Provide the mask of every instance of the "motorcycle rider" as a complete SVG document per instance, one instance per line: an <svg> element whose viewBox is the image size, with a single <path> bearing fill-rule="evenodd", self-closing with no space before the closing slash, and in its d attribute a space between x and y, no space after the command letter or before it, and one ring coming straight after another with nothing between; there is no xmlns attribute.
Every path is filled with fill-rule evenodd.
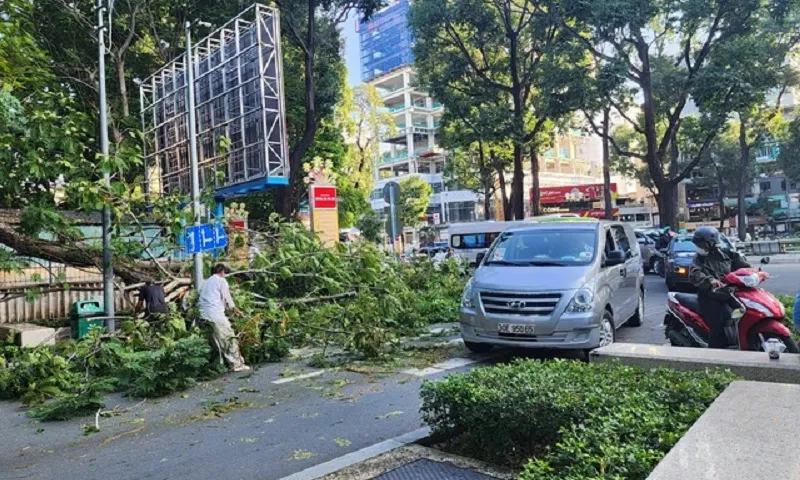
<svg viewBox="0 0 800 480"><path fill-rule="evenodd" d="M689 277L691 282L698 290L698 298L701 316L711 330L709 337L709 348L726 348L728 343L724 328L732 312L731 305L733 298L729 292L719 288L725 285L719 280L726 274L739 269L752 267L738 253L731 251L724 251L720 248L719 233L716 228L708 226L702 226L695 231L692 240L697 248L697 253L694 258Z"/></svg>
<svg viewBox="0 0 800 480"><path fill-rule="evenodd" d="M667 249L672 238L671 226L665 226L661 231L659 236L656 241L656 250L662 251Z"/></svg>

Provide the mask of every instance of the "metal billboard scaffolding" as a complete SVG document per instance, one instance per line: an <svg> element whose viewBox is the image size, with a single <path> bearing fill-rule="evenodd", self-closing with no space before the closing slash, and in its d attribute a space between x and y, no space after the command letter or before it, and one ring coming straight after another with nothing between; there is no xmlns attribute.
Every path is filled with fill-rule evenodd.
<svg viewBox="0 0 800 480"><path fill-rule="evenodd" d="M192 47L197 125L198 164L201 189L212 186L218 197L228 197L288 184L288 152L278 10L258 4L254 4ZM151 195L170 194L187 194L191 192L191 179L187 114L186 54L166 65L140 84L141 117L144 136L146 188Z"/></svg>

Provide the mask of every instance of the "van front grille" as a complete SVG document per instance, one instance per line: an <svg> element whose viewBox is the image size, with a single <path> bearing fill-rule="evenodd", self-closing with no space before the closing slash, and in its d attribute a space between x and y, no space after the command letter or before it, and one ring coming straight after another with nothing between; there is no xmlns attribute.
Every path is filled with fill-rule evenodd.
<svg viewBox="0 0 800 480"><path fill-rule="evenodd" d="M494 292L482 291L480 296L484 311L490 314L514 315L527 316L550 316L555 310L561 298L561 293L520 293Z"/></svg>

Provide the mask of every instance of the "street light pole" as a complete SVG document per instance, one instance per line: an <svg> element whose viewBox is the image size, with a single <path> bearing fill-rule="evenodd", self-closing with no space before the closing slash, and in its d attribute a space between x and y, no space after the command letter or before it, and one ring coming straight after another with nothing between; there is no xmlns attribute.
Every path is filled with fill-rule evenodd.
<svg viewBox="0 0 800 480"><path fill-rule="evenodd" d="M192 50L191 33L192 22L186 21L185 26L186 50L185 61L187 88L187 97L189 148L191 175L192 201L192 210L195 226L199 226L201 222L200 217L200 198L198 157L196 139L196 122L194 80L194 66ZM193 254L193 283L195 288L199 290L203 280L203 263L202 252Z"/></svg>
<svg viewBox="0 0 800 480"><path fill-rule="evenodd" d="M103 0L98 0L96 6L97 19L98 23L96 30L98 38L99 100L99 111L100 149L103 162L107 162L109 153L107 106L105 68L105 32L104 17L107 8ZM106 319L107 330L112 333L115 329L115 296L113 280L114 276L111 251L111 213L110 206L106 203L103 208L102 215L103 272L103 289L104 311ZM104 165L103 176L105 186L110 187L110 173Z"/></svg>

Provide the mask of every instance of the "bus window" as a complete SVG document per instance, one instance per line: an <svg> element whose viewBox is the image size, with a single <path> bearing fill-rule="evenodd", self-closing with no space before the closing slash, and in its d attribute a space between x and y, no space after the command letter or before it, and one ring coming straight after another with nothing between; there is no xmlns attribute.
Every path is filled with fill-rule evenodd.
<svg viewBox="0 0 800 480"><path fill-rule="evenodd" d="M481 233L476 234L469 234L453 235L451 242L453 248L464 249L487 248L490 242L487 242L487 234Z"/></svg>

